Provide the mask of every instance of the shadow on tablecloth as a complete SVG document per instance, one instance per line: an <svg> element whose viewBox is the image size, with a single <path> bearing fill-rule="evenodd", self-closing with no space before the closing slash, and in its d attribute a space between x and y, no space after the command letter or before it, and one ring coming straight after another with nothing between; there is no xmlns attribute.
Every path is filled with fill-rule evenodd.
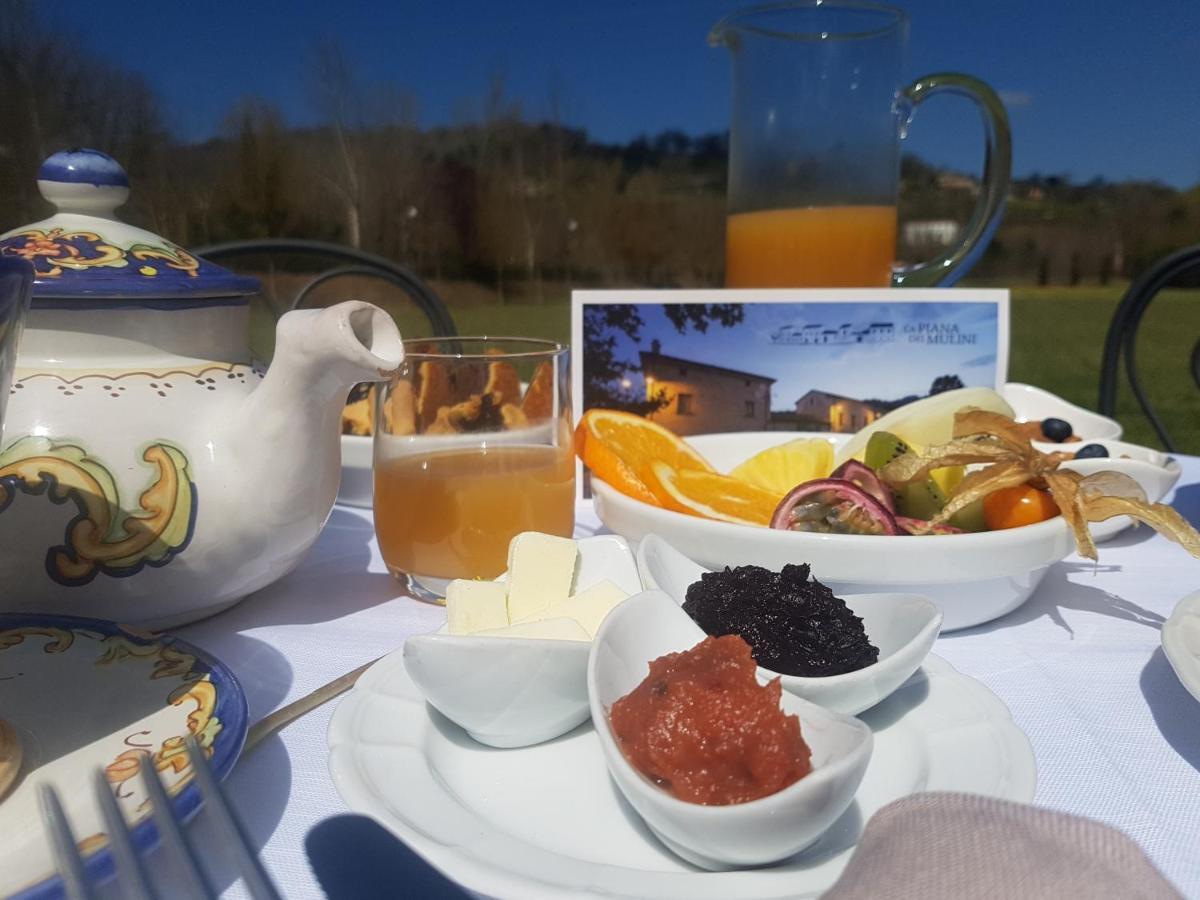
<svg viewBox="0 0 1200 900"><path fill-rule="evenodd" d="M1188 484L1177 487L1169 504L1174 508L1194 526L1200 528L1200 484Z"/></svg>
<svg viewBox="0 0 1200 900"><path fill-rule="evenodd" d="M1041 584L1025 604L1007 615L976 627L943 634L941 640L983 634L1033 621L1045 616L1073 637L1074 633L1062 614L1063 610L1076 610L1098 614L1160 630L1165 621L1163 616L1101 588L1070 580L1069 576L1082 573L1089 576L1094 572L1103 572L1114 567L1095 566L1091 563L1060 563L1051 567Z"/></svg>
<svg viewBox="0 0 1200 900"><path fill-rule="evenodd" d="M1196 770L1200 772L1200 705L1181 683L1160 646L1154 652L1141 672L1139 686L1159 730L1176 753Z"/></svg>
<svg viewBox="0 0 1200 900"><path fill-rule="evenodd" d="M1150 526L1142 524L1135 524L1134 526L1126 529L1109 540L1098 545L1102 559L1106 548L1124 548L1138 545L1154 539L1158 534Z"/></svg>

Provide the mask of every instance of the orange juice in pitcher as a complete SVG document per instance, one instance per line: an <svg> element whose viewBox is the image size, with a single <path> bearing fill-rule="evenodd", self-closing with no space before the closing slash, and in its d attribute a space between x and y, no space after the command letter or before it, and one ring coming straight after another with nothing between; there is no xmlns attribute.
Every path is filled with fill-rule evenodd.
<svg viewBox="0 0 1200 900"><path fill-rule="evenodd" d="M731 288L816 287L886 287L890 285L895 254L897 219L895 206L837 206L763 210L731 214L727 219L726 242L726 285Z"/></svg>

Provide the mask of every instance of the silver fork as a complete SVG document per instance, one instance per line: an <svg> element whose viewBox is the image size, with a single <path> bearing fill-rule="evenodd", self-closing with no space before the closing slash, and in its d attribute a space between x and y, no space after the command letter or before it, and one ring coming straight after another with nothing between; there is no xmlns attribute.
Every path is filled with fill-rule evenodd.
<svg viewBox="0 0 1200 900"><path fill-rule="evenodd" d="M195 784L227 850L231 851L248 892L256 900L280 900L280 896L251 846L244 830L230 809L202 752L190 735L185 742ZM170 801L147 754L139 760L141 776L147 788L153 817L164 851L177 862L182 884L172 883L171 896L177 896L184 884L189 895L208 899L216 897L216 892L172 811ZM133 846L128 828L104 773L98 770L94 776L94 789L103 817L122 897L138 900L155 900L156 896L141 859ZM52 786L43 783L39 788L43 822L51 841L55 859L69 900L90 900L94 895L86 874L83 861L58 797Z"/></svg>

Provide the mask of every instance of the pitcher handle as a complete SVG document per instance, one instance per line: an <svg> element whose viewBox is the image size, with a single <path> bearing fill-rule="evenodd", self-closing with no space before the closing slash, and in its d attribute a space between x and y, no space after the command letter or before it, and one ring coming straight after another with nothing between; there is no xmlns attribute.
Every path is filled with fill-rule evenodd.
<svg viewBox="0 0 1200 900"><path fill-rule="evenodd" d="M1010 181L1012 157L1010 127L1005 107L997 94L986 83L967 75L956 73L939 73L920 77L902 92L910 105L904 128L917 106L933 95L941 93L963 95L973 100L980 109L984 123L986 147L983 182L979 199L958 243L931 261L901 268L893 273L893 286L951 286L972 267L989 243L1002 217Z"/></svg>

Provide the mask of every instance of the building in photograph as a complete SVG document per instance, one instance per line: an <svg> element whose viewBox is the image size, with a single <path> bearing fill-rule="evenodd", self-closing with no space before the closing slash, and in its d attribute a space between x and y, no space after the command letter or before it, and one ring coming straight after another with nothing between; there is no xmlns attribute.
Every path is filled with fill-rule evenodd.
<svg viewBox="0 0 1200 900"><path fill-rule="evenodd" d="M838 432L853 432L873 422L891 408L886 404L859 400L820 390L810 390L795 403L797 419L813 423L825 423L828 430Z"/></svg>
<svg viewBox="0 0 1200 900"><path fill-rule="evenodd" d="M760 375L652 352L640 352L640 359L647 396L652 397L664 389L670 402L650 416L652 420L681 435L715 432L766 430L770 419L770 391L775 379Z"/></svg>
<svg viewBox="0 0 1200 900"><path fill-rule="evenodd" d="M895 338L895 328L892 322L874 322L861 329L849 323L843 323L837 328L827 328L819 324L808 324L803 326L783 325L772 333L772 343L780 344L808 346L825 345L842 345L866 343L871 344L892 342Z"/></svg>

